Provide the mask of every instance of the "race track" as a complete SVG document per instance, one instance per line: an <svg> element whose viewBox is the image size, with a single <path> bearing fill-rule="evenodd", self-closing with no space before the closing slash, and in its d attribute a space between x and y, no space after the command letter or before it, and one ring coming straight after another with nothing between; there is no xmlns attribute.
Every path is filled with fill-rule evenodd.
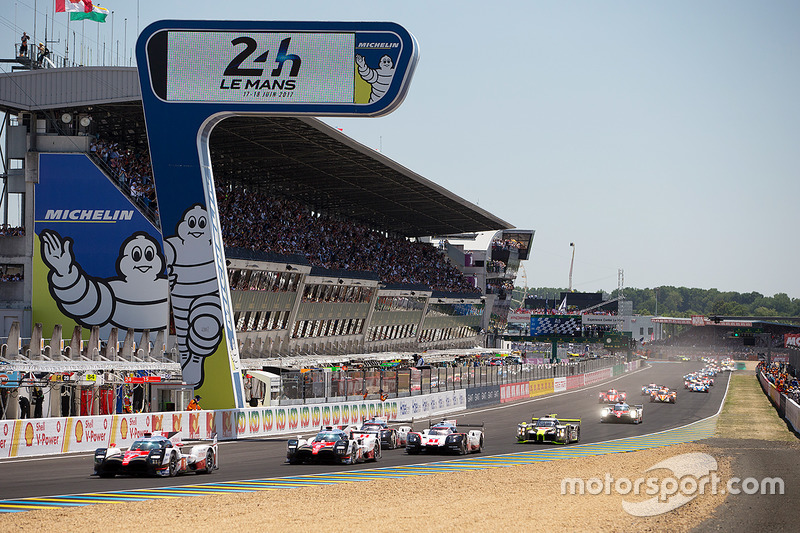
<svg viewBox="0 0 800 533"><path fill-rule="evenodd" d="M593 443L646 434L682 426L718 413L730 374L720 373L708 394L690 392L683 389L682 375L702 367L701 363L656 363L641 370L581 389L538 399L523 400L508 404L466 411L450 417L464 423L485 423L486 440L483 455L498 455L530 450L538 445L517 444L515 438L516 424L530 419L532 414L541 415L553 413L570 418L581 418L581 443ZM128 490L161 487L172 487L202 483L282 477L307 474L336 472L442 461L441 455L406 455L403 450L385 450L380 462L355 465L285 465L286 438L231 441L220 443L220 469L209 476L187 475L175 478L125 478L101 479L90 476L92 469L92 455L85 453L53 457L14 459L0 461L0 478L7 481L0 486L0 500ZM629 404L644 403L644 420L642 424L602 424L599 420L598 392L613 387L627 392ZM649 398L640 395L641 386L653 382L678 389L678 402L674 404L649 403ZM414 424L416 430L427 426L427 419Z"/></svg>

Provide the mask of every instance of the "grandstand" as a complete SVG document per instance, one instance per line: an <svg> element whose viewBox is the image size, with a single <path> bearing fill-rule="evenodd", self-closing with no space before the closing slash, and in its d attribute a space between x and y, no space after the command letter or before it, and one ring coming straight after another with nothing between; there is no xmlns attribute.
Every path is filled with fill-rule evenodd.
<svg viewBox="0 0 800 533"><path fill-rule="evenodd" d="M228 271L243 368L252 368L306 358L347 360L353 354L385 354L387 359L429 350L464 349L487 345L486 331L502 330L519 262L529 257L533 231L521 230L316 119L283 117L237 117L222 122L211 135L211 151L225 239ZM127 245L160 240L157 199L148 195L147 140L136 68L88 67L33 70L6 74L0 80L4 228L25 228L0 237L0 257L9 281L0 285L5 362L40 363L39 369L69 371L88 361L100 369L122 368L174 372L177 355L172 317L150 312L134 324L114 314L103 323L92 323L96 308L80 314L52 279L61 273L44 251L76 241L75 262L87 284L102 290L123 276L111 267ZM98 234L78 263L78 237L68 235L66 222L75 221L73 232L100 225L76 222L118 221L132 222L120 236ZM490 235L488 242L459 242L458 235ZM69 201L97 200L97 208L70 208ZM70 177L76 156L87 170ZM163 275L149 281L156 292L167 282Z"/></svg>

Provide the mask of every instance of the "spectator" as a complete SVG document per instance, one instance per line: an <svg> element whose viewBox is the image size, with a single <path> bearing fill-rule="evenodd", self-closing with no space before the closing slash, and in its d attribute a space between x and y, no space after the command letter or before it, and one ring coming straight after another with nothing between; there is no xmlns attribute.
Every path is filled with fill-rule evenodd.
<svg viewBox="0 0 800 533"><path fill-rule="evenodd" d="M42 67L42 63L44 59L49 57L50 53L49 49L42 43L40 42L38 46L38 51L39 53L37 57L37 62L40 67Z"/></svg>
<svg viewBox="0 0 800 533"><path fill-rule="evenodd" d="M19 50L19 57L23 57L27 56L28 49L28 45L27 45L29 38L29 37L26 32L23 32L21 39Z"/></svg>

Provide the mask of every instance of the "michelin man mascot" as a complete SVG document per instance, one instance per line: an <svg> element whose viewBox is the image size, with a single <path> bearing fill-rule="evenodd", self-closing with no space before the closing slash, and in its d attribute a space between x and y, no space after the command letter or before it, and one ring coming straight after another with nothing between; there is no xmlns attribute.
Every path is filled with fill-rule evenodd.
<svg viewBox="0 0 800 533"><path fill-rule="evenodd" d="M48 289L53 299L63 313L83 326L113 326L123 329L132 328L137 331L150 330L162 330L166 328L168 315L168 294L167 279L164 273L165 260L155 239L145 232L136 232L122 243L116 265L117 277L101 278L87 274L77 262L72 249L73 239L69 237L64 238L55 231L47 229L40 233L41 257L48 270Z"/></svg>
<svg viewBox="0 0 800 533"><path fill-rule="evenodd" d="M176 229L177 235L164 239L164 245L178 348L180 352L183 380L196 388L203 384L204 377L203 360L214 353L222 340L223 324L218 285L213 257L208 213L201 205L195 204L186 211Z"/></svg>
<svg viewBox="0 0 800 533"><path fill-rule="evenodd" d="M360 55L356 55L355 57L359 75L363 80L371 85L371 90L369 99L369 103L373 103L381 99L390 87L395 71L392 59L387 55L382 56L380 60L378 69L374 69L367 66L365 58Z"/></svg>

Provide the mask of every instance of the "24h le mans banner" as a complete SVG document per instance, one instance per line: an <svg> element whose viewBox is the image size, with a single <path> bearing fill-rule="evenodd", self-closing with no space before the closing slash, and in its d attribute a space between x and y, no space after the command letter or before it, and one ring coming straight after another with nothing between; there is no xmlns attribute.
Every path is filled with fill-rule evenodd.
<svg viewBox="0 0 800 533"><path fill-rule="evenodd" d="M205 409L242 408L244 403L239 357L208 140L216 125L227 118L241 115L378 116L392 112L403 101L418 58L415 39L402 27L393 23L335 22L185 21L167 20L149 25L138 38L136 50L142 96L175 325L184 381L202 395Z"/></svg>

